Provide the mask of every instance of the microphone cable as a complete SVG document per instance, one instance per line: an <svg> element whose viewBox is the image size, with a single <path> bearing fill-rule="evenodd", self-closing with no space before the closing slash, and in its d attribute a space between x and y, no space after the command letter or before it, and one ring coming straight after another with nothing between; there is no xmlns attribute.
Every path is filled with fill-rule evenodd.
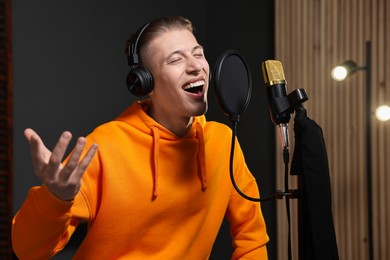
<svg viewBox="0 0 390 260"><path fill-rule="evenodd" d="M232 184L237 192L244 198L251 201L258 202L264 202L276 198L280 199L282 196L286 196L286 205L288 228L288 260L292 259L291 233L290 206L289 199L295 196L292 191L289 191L288 173L289 171L289 149L285 146L283 150L284 170L284 183L286 192L277 191L276 195L264 198L265 199L251 197L244 193L238 186L235 180L234 175L233 167L235 144L237 129L237 127L239 116L231 116L230 118L232 125L232 135L229 168L230 172L230 177Z"/></svg>
<svg viewBox="0 0 390 260"><path fill-rule="evenodd" d="M276 195L262 199L261 198L257 198L251 197L244 193L238 186L235 180L234 176L233 165L234 157L235 143L237 128L238 116L236 120L231 120L232 124L232 138L231 142L230 161L230 167L229 165L230 171L230 178L233 185L236 191L243 197L248 200L256 202L262 202L270 200L276 198Z"/></svg>

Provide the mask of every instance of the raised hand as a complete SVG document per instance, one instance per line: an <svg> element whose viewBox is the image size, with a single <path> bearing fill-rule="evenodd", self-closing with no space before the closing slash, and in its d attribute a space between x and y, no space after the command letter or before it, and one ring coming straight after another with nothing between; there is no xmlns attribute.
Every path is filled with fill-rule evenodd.
<svg viewBox="0 0 390 260"><path fill-rule="evenodd" d="M30 145L30 149L33 167L35 173L42 181L45 186L57 197L62 200L68 201L73 199L79 191L81 187L81 179L86 169L90 163L98 148L97 144L92 144L82 159L81 157L82 153L86 143L85 137L79 137L75 146L68 160L65 165L62 165L63 158L72 136L71 132L65 131L63 132L60 137L52 152L48 149L46 147L40 137L34 130L28 128L23 132Z"/></svg>

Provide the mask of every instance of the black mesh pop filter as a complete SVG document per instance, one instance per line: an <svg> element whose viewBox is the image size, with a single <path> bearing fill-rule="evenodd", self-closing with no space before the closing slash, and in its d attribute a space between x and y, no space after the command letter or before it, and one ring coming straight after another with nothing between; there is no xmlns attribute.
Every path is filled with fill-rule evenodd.
<svg viewBox="0 0 390 260"><path fill-rule="evenodd" d="M253 201L261 201L260 198L252 198L241 191L236 182L234 176L233 164L234 156L236 134L236 130L240 115L245 111L250 101L252 84L250 71L246 62L239 52L232 50L227 50L217 60L214 70L214 85L218 102L225 114L228 115L232 125L232 135L230 157L229 168L231 181L233 186L240 195L246 199Z"/></svg>
<svg viewBox="0 0 390 260"><path fill-rule="evenodd" d="M249 68L246 62L237 50L227 50L219 57L215 65L214 72L214 85L218 102L225 114L231 118L238 118L240 114L244 112L250 102L252 83L251 76Z"/></svg>

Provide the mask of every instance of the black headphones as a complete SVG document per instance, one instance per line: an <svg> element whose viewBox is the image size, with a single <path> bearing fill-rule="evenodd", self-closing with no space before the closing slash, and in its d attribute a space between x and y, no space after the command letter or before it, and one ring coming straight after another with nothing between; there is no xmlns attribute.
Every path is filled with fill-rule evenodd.
<svg viewBox="0 0 390 260"><path fill-rule="evenodd" d="M138 55L139 50L138 43L144 30L150 25L148 23L142 27L136 32L135 39L132 44L128 45L128 60L129 70L126 81L127 81L127 87L132 94L139 97L145 96L149 94L153 89L154 81L153 83L153 78L151 74L148 70L144 68L139 65L139 53Z"/></svg>

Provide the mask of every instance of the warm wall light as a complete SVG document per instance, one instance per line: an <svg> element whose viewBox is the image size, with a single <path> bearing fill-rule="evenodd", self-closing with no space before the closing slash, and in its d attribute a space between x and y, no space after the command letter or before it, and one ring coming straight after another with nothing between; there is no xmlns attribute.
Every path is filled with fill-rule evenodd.
<svg viewBox="0 0 390 260"><path fill-rule="evenodd" d="M366 67L358 67L356 63L355 62L351 60L348 60L337 66L332 69L331 74L332 78L337 81L341 81L345 80L348 76L359 70L364 69L366 69Z"/></svg>
<svg viewBox="0 0 390 260"><path fill-rule="evenodd" d="M334 80L339 82L343 81L348 77L357 71L362 70L367 70L366 92L367 104L368 109L371 109L371 97L370 99L371 92L371 88L369 80L370 78L370 68L368 64L364 67L363 66L359 66L352 60L347 60L340 64L334 67L331 72L331 76ZM376 118L381 121L386 121L390 120L390 107L386 105L381 105L376 108L375 113ZM370 47L367 47L367 55L369 55ZM372 112L369 110L367 116L371 116ZM369 46L369 44L366 45Z"/></svg>
<svg viewBox="0 0 390 260"><path fill-rule="evenodd" d="M386 105L382 105L377 108L375 112L376 118L381 121L386 121L390 120L390 107Z"/></svg>
<svg viewBox="0 0 390 260"><path fill-rule="evenodd" d="M347 71L344 67L340 65L333 68L331 74L332 78L337 81L342 81L346 78L348 74Z"/></svg>

